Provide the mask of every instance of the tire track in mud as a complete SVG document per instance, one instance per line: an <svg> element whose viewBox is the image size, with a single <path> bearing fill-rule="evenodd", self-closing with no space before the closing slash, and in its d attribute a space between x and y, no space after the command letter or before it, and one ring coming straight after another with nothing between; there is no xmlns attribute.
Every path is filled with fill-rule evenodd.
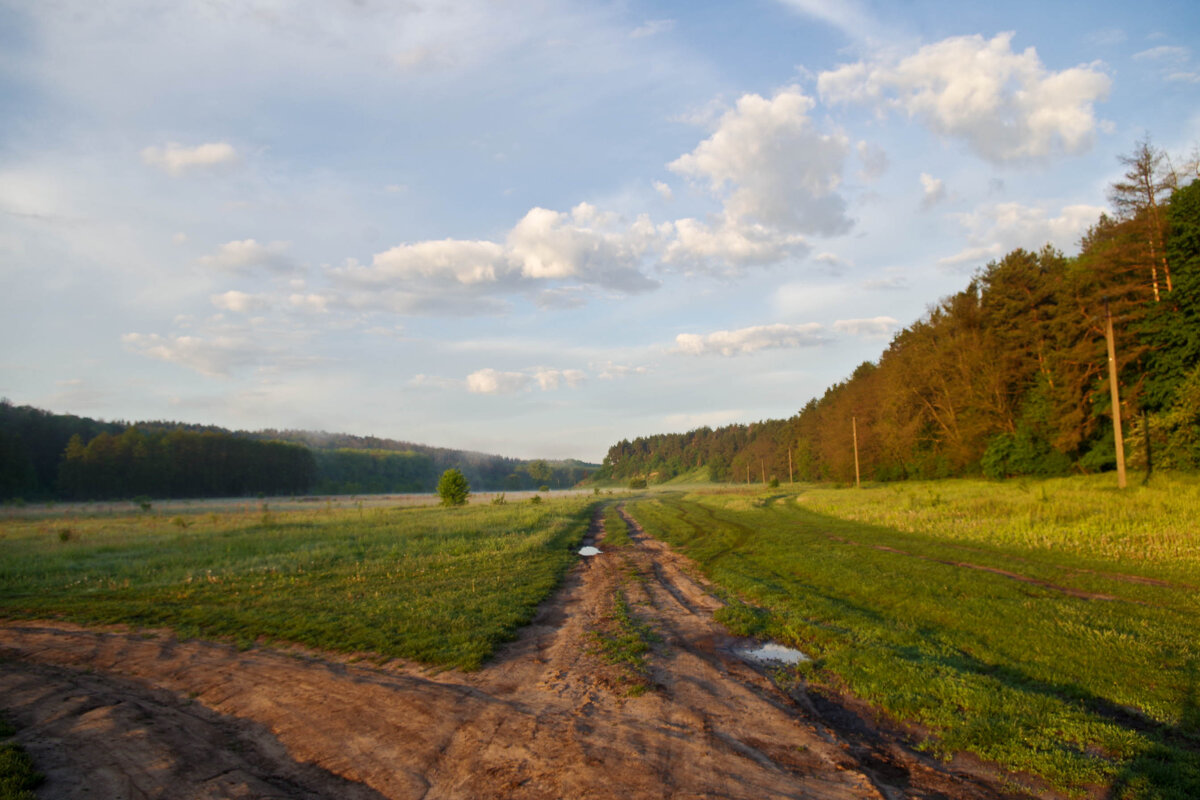
<svg viewBox="0 0 1200 800"><path fill-rule="evenodd" d="M633 544L581 560L516 640L502 647L486 668L472 674L396 662L379 666L298 648L237 650L229 645L179 640L169 633L85 628L64 623L0 622L0 701L37 760L57 759L41 797L84 797L89 776L101 765L139 793L116 786L110 797L499 798L816 798L846 800L910 797L979 799L1005 796L988 782L935 765L901 748L895 738L861 721L844 735L827 699L824 712L801 692L790 695L732 652L736 642L711 617L721 604L693 574L684 558L650 536L621 508ZM617 590L628 592L631 613L661 636L649 655L650 691L627 697L596 650L594 632L604 624ZM136 707L137 716L109 713L103 725L81 713L55 713L62 696L109 708ZM604 547L603 518L598 510L587 540ZM177 724L181 707L204 724ZM215 791L213 774L235 776ZM40 694L29 687L49 680L54 689Z"/></svg>

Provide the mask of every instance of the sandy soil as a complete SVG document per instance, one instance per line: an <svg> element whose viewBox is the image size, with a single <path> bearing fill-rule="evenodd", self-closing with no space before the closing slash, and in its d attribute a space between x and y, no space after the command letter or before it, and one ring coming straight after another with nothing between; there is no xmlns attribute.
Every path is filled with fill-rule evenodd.
<svg viewBox="0 0 1200 800"><path fill-rule="evenodd" d="M733 652L740 644L711 619L718 603L680 556L635 528L634 545L582 560L528 628L479 673L436 670L395 662L380 666L322 653L264 648L241 651L224 644L179 640L166 632L87 629L60 623L0 623L0 704L18 728L20 741L48 778L38 795L47 798L614 798L934 798L967 799L1008 797L983 767L963 760L945 766L918 755L853 701L775 685L767 670L747 664ZM599 659L591 632L606 624L619 586L635 614L657 634L642 695L630 697L620 669ZM605 547L599 518L587 540Z"/></svg>

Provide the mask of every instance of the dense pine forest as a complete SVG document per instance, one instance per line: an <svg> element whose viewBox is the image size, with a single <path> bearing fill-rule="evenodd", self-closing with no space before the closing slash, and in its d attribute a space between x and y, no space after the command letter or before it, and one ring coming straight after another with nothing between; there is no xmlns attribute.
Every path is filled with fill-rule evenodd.
<svg viewBox="0 0 1200 800"><path fill-rule="evenodd" d="M819 480L852 481L855 477L855 438L861 478L879 480L981 475L996 478L1112 469L1116 455L1105 329L1111 314L1126 458L1130 468L1200 468L1200 187L1194 163L1178 173L1163 153L1144 142L1126 159L1127 175L1111 187L1112 215L1103 215L1083 237L1078 254L1070 257L1048 246L1037 253L1018 249L983 267L963 290L936 303L923 318L897 333L877 362L867 362L788 419L640 438L615 444L604 459L601 477L661 482L697 469L718 481Z"/></svg>
<svg viewBox="0 0 1200 800"><path fill-rule="evenodd" d="M452 466L461 469L476 492L571 487L595 471L595 466L575 461L558 462L528 461L369 437L302 431L233 432L218 427L169 422L106 422L0 402L0 500L61 499L82 500L128 498L246 496L261 494L350 494L434 491L441 472Z"/></svg>

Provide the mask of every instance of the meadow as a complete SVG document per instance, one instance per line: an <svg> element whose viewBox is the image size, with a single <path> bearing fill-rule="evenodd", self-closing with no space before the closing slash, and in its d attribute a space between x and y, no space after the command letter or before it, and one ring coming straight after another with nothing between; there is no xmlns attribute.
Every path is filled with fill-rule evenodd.
<svg viewBox="0 0 1200 800"><path fill-rule="evenodd" d="M928 749L945 758L963 750L1073 795L1111 786L1113 798L1195 798L1200 794L1200 481L1193 477L1159 477L1150 485L1117 492L1110 475L1031 482L942 481L841 489L808 486L738 493L698 491L659 494L628 505L648 532L690 555L730 602L717 616L736 633L781 641L813 656L797 676L819 690L850 691L907 729Z"/></svg>
<svg viewBox="0 0 1200 800"><path fill-rule="evenodd" d="M0 523L0 616L8 618L54 618L83 623L172 628L182 636L227 639L246 645L260 641L292 643L345 653L367 653L376 658L400 657L473 670L528 620L577 557L574 551L589 525L592 501L584 497L563 497L535 504L513 502L456 508L316 504L301 510L280 510L264 502L141 511L130 503L89 514L79 507L13 516Z"/></svg>

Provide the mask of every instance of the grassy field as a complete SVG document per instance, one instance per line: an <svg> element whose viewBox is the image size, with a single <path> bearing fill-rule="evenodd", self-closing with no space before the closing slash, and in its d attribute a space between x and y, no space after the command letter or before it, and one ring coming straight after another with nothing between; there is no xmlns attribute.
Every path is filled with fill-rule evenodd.
<svg viewBox="0 0 1200 800"><path fill-rule="evenodd" d="M576 496L534 504L479 505L462 508L318 508L281 512L258 502L236 511L138 512L8 519L0 523L0 616L11 618L53 617L85 623L121 623L148 627L169 626L185 636L228 638L244 644L266 639L332 650L415 659L438 665L476 668L531 615L576 557L574 551L587 528L592 500Z"/></svg>
<svg viewBox="0 0 1200 800"><path fill-rule="evenodd" d="M944 482L852 489L804 488L763 493L704 492L663 494L627 505L648 531L687 552L733 601L719 617L740 634L769 637L800 648L815 658L799 669L816 686L847 689L911 728L928 748L944 756L968 750L1013 771L1031 774L1073 794L1112 785L1114 797L1200 798L1200 479L1160 478L1155 485L1117 492L1104 476L1028 483Z"/></svg>

